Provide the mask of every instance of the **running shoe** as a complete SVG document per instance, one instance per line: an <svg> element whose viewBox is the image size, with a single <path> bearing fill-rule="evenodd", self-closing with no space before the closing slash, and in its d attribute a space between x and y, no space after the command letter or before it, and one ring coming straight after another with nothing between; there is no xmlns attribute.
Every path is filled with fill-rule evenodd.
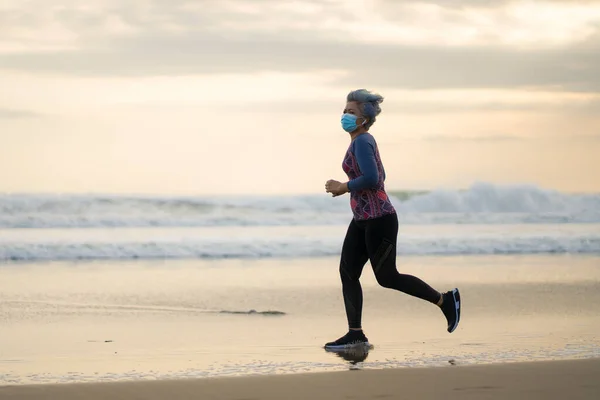
<svg viewBox="0 0 600 400"><path fill-rule="evenodd" d="M340 338L332 342L325 344L325 349L342 349L357 346L369 346L368 340L361 329L360 331L354 330L349 330L347 334Z"/></svg>
<svg viewBox="0 0 600 400"><path fill-rule="evenodd" d="M456 329L458 325L460 320L461 310L461 304L460 293L457 287L456 289L449 291L442 294L443 298L443 303L441 307L442 311L446 317L448 325L447 328L448 332L451 333Z"/></svg>

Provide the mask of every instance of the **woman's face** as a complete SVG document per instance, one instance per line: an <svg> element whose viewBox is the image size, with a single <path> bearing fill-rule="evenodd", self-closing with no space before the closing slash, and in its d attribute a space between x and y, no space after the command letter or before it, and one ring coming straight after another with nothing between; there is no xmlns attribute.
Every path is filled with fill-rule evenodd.
<svg viewBox="0 0 600 400"><path fill-rule="evenodd" d="M365 119L361 114L358 103L354 101L349 101L351 102L347 102L346 106L343 112L357 116L357 120L356 123L359 127L360 126L364 123Z"/></svg>

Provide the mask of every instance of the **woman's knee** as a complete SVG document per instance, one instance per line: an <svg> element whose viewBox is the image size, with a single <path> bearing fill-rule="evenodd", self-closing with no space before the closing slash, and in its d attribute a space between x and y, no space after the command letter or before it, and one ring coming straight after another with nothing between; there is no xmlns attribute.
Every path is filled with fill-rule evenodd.
<svg viewBox="0 0 600 400"><path fill-rule="evenodd" d="M342 282L348 282L357 281L359 278L356 274L352 272L352 271L346 264L342 263L340 264L339 271L340 277Z"/></svg>
<svg viewBox="0 0 600 400"><path fill-rule="evenodd" d="M377 281L379 285L385 288L393 288L395 279L394 274L389 272L383 272L379 273L376 273L375 276Z"/></svg>

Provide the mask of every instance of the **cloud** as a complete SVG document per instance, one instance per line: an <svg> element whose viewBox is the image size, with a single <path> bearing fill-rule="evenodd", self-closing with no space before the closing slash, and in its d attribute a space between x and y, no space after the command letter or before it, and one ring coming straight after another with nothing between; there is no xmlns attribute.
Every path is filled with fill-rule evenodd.
<svg viewBox="0 0 600 400"><path fill-rule="evenodd" d="M542 140L546 142L553 141L567 142L571 143L576 142L594 142L600 140L600 134L584 134L574 133L557 135L555 134L546 134L542 136L503 134L493 133L487 134L484 132L476 135L462 135L440 134L430 134L408 138L408 140L417 140L442 144L451 143L502 143L532 141L534 142Z"/></svg>
<svg viewBox="0 0 600 400"><path fill-rule="evenodd" d="M528 99L524 101L510 101L503 99L483 101L465 99L459 102L441 101L421 101L413 102L409 99L399 102L397 101L391 104L386 104L389 108L412 114L419 113L427 114L446 113L453 113L490 112L502 112L506 111L515 112L525 111L532 112L550 112L576 114L584 114L592 116L600 116L600 98L595 97L591 99L574 101L574 100L563 99L559 101L550 102L546 101L538 101L534 99Z"/></svg>
<svg viewBox="0 0 600 400"><path fill-rule="evenodd" d="M459 88L550 88L557 90L600 92L600 75L596 72L600 61L600 22L591 23L598 10L587 14L577 9L576 18L563 18L566 22L556 25L541 19L542 35L535 36L539 29L528 28L527 19L518 14L502 19L503 13L474 14L455 9L438 12L429 22L427 11L419 8L427 4L448 5L443 1L380 2L378 7L367 9L336 1L289 3L268 0L260 3L240 0L196 2L181 0L169 2L152 0L123 3L110 1L83 6L44 8L39 14L17 8L0 13L0 19L10 41L5 42L6 51L0 53L0 66L5 69L68 75L101 76L133 76L188 75L223 73L252 73L262 71L301 72L329 70L348 71L336 84L348 86L392 87L418 89ZM524 37L534 37L523 46L497 42L514 34L512 27ZM453 3L470 8L479 2L463 0ZM47 34L35 29L36 24L46 27ZM459 42L447 44L444 39L461 38ZM503 7L515 2L502 1ZM561 35L550 37L552 31Z"/></svg>
<svg viewBox="0 0 600 400"><path fill-rule="evenodd" d="M419 140L435 142L491 142L512 142L519 141L528 140L531 139L527 137L505 134L490 134L488 135L482 134L475 136L447 135L437 134L428 134L430 135L425 135L418 138Z"/></svg>
<svg viewBox="0 0 600 400"><path fill-rule="evenodd" d="M16 110L12 109L0 108L0 119L23 119L36 118L42 115L35 112L24 110Z"/></svg>
<svg viewBox="0 0 600 400"><path fill-rule="evenodd" d="M345 82L363 82L373 86L387 86L417 89L450 88L521 88L552 87L559 90L600 92L600 77L597 73L597 65L600 65L600 51L577 48L553 51L527 51L481 48L461 49L433 48L407 48L369 49L365 51L376 64L368 63L365 67L353 70L352 75L345 78Z"/></svg>
<svg viewBox="0 0 600 400"><path fill-rule="evenodd" d="M254 72L265 71L302 72L328 69L349 71L349 75L338 83L346 85L398 87L417 89L448 88L537 87L553 87L560 90L600 92L600 76L596 67L600 64L600 46L596 49L581 47L552 51L523 51L476 48L459 49L406 47L389 45L363 45L348 43L301 42L287 43L257 36L243 40L230 40L214 35L180 37L149 37L121 40L119 44L111 49L49 52L42 54L20 54L0 55L0 64L6 69L81 75L119 76L192 75L197 74Z"/></svg>
<svg viewBox="0 0 600 400"><path fill-rule="evenodd" d="M581 98L566 96L559 98L553 93L542 96L528 96L521 98L511 97L511 91L480 93L460 90L460 98L457 93L423 92L418 95L413 92L397 91L383 92L385 99L382 108L384 114L399 114L422 115L471 113L520 112L534 112L576 115L596 117L600 116L600 96L585 96ZM199 100L193 104L177 101L129 101L118 105L123 108L144 109L148 110L155 109L196 109L200 107L205 110L209 109L232 112L236 111L243 112L296 113L327 114L342 112L345 92L340 92L340 96L324 98L319 96L309 97L310 93L304 93L297 98L287 99L255 99L251 101L232 98L225 103Z"/></svg>
<svg viewBox="0 0 600 400"><path fill-rule="evenodd" d="M408 0L407 3L428 4L435 5L440 7L451 8L471 7L482 8L498 8L508 5L506 4L524 3L519 0ZM577 4L600 4L600 0L546 0L537 4L542 7L543 3L568 5ZM399 3L397 0L375 0L378 7L397 7Z"/></svg>

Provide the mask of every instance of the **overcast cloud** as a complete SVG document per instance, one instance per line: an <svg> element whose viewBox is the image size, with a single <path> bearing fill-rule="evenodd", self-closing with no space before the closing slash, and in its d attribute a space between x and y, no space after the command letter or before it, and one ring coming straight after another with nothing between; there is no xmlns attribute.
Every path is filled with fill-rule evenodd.
<svg viewBox="0 0 600 400"><path fill-rule="evenodd" d="M25 119L38 117L41 115L31 111L23 110L19 110L0 108L0 119Z"/></svg>
<svg viewBox="0 0 600 400"><path fill-rule="evenodd" d="M529 15L520 14L532 8L510 8L514 2L444 1L397 2L393 1L361 2L315 1L290 2L268 1L130 1L125 4L117 1L72 2L60 7L49 6L40 0L26 3L16 0L0 5L0 69L72 75L101 76L140 76L272 71L297 72L335 70L348 72L340 83L420 89L437 88L483 88L546 87L555 90L600 92L600 5L596 2L553 1L545 4L569 5L560 19L561 9L545 10L542 2L537 7L549 18L560 18L558 25L549 25L534 12ZM489 9L506 7L505 11L491 13Z"/></svg>

